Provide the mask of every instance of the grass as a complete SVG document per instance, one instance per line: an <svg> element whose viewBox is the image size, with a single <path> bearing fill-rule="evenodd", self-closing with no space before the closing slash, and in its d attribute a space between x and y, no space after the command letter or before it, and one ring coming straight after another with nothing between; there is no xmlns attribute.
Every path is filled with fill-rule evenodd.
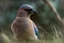
<svg viewBox="0 0 64 43"><path fill-rule="evenodd" d="M23 43L64 43L64 40L60 38L56 29L54 25L55 35L56 36L49 35L49 34L45 36L43 33L40 33L40 40L28 42L23 41ZM3 30L1 34L0 32L0 39L1 43L20 43L18 41L14 39L13 34L7 31ZM47 33L46 31L45 35ZM1 37L2 37L2 38L1 39Z"/></svg>
<svg viewBox="0 0 64 43"><path fill-rule="evenodd" d="M56 36L57 37L53 36L52 38L54 39L50 39L52 40L48 39L50 38L50 35L49 38L46 39L48 40L43 39L39 40L36 42L32 41L34 42L29 42L30 43L63 43L63 41L60 37ZM1 43L18 43L16 40L15 41L12 34L7 34L3 32L0 34L2 36L2 40L3 42ZM27 43L27 42L23 42L23 43Z"/></svg>

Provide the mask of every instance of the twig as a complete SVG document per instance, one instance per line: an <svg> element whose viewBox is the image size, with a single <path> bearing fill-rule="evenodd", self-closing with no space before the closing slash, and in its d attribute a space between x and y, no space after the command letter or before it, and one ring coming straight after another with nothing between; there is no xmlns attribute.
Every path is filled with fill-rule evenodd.
<svg viewBox="0 0 64 43"><path fill-rule="evenodd" d="M62 19L59 14L55 8L52 4L52 3L49 2L49 0L41 0L45 2L45 4L49 5L48 6L54 14L55 16L55 18L60 26L64 28L64 21L63 23Z"/></svg>

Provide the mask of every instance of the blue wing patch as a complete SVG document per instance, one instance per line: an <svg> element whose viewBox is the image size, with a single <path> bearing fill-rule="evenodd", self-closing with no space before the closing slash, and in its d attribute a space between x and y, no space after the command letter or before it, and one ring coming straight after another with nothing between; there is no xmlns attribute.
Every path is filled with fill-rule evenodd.
<svg viewBox="0 0 64 43"><path fill-rule="evenodd" d="M38 36L38 31L37 27L33 24L34 30L36 35Z"/></svg>
<svg viewBox="0 0 64 43"><path fill-rule="evenodd" d="M38 37L38 31L35 26L34 28L35 33Z"/></svg>

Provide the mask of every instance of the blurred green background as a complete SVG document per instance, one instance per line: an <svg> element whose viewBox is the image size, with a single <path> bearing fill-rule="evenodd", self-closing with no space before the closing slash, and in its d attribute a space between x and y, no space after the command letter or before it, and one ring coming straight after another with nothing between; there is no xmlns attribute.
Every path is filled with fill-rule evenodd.
<svg viewBox="0 0 64 43"><path fill-rule="evenodd" d="M54 17L54 14L46 4L41 0L0 0L0 31L1 29L0 33L4 31L8 31L8 32L12 33L11 30L11 26L10 28L11 24L15 18L19 7L23 4L28 4L34 7L38 12L38 14L36 15L32 15L31 18L36 24L38 26L39 32L41 32L47 36L47 33L53 36L54 34L55 36L55 32L54 25L57 31L58 29L59 31L58 27L59 27L57 22ZM57 10L59 13L62 19L63 17L64 19L64 4L63 6L64 2L63 0L49 0L54 6ZM46 30L46 35L45 33Z"/></svg>

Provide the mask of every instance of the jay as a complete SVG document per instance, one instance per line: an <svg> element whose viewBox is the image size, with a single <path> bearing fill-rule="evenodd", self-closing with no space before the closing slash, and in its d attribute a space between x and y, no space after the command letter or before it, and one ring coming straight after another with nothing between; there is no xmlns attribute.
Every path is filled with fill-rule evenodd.
<svg viewBox="0 0 64 43"><path fill-rule="evenodd" d="M13 33L15 38L18 40L37 40L38 38L38 31L37 27L34 22L30 19L31 14L37 14L37 11L31 6L27 4L23 4L23 6L22 4L18 10L18 12L15 19L12 23L11 25L11 29Z"/></svg>

